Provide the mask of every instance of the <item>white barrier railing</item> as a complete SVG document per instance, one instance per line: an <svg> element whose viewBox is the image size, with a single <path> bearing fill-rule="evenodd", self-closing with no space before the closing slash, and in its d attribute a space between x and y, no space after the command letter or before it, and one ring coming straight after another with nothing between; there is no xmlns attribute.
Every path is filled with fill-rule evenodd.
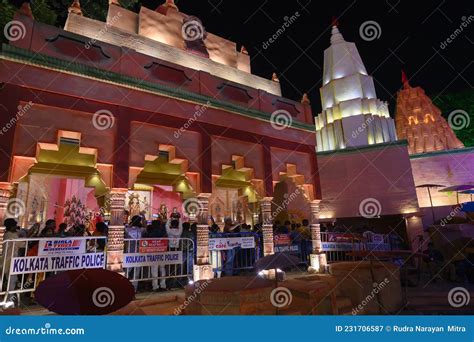
<svg viewBox="0 0 474 342"><path fill-rule="evenodd" d="M106 256L104 251L106 244L106 237L90 237L46 238L13 239L3 241L2 246L2 255L0 259L0 295L19 294L23 293L34 292L40 282L49 276L67 270L87 268L106 268Z"/></svg>
<svg viewBox="0 0 474 342"><path fill-rule="evenodd" d="M384 234L368 234L364 235L360 234L345 233L327 232L321 232L322 251L327 255L328 262L347 261L355 260L355 257L347 255L347 252L356 251L390 250L391 246L389 240L389 236Z"/></svg>
<svg viewBox="0 0 474 342"><path fill-rule="evenodd" d="M194 255L195 255L194 243L192 239L184 238L143 238L141 239L124 239L124 246L123 266L125 275L132 283L136 288L139 281L147 281L151 280L154 289L167 287L166 282L167 279L183 279L186 284L193 276Z"/></svg>

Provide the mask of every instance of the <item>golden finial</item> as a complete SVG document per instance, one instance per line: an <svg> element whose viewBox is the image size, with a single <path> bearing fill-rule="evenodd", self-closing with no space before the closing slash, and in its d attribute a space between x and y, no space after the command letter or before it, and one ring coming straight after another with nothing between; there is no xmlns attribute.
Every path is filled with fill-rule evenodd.
<svg viewBox="0 0 474 342"><path fill-rule="evenodd" d="M163 5L166 7L172 8L178 10L178 8L175 3L174 0L166 0L165 4Z"/></svg>
<svg viewBox="0 0 474 342"><path fill-rule="evenodd" d="M68 9L68 12L69 14L72 13L83 16L82 15L82 12L80 2L79 0L74 0L73 2Z"/></svg>
<svg viewBox="0 0 474 342"><path fill-rule="evenodd" d="M310 100L307 93L304 93L302 97L301 102L303 104L309 105L310 104Z"/></svg>
<svg viewBox="0 0 474 342"><path fill-rule="evenodd" d="M23 3L20 9L19 8L19 13L23 15L28 17L33 18L33 15L31 10L30 3L28 2L23 2Z"/></svg>
<svg viewBox="0 0 474 342"><path fill-rule="evenodd" d="M244 48L246 47L242 45L241 48L240 52L243 54L249 55L248 54L248 52L246 48Z"/></svg>
<svg viewBox="0 0 474 342"><path fill-rule="evenodd" d="M272 81L276 82L280 82L278 77L276 73L274 72L272 75Z"/></svg>
<svg viewBox="0 0 474 342"><path fill-rule="evenodd" d="M109 6L111 5L115 5L121 7L120 1L118 0L109 0Z"/></svg>

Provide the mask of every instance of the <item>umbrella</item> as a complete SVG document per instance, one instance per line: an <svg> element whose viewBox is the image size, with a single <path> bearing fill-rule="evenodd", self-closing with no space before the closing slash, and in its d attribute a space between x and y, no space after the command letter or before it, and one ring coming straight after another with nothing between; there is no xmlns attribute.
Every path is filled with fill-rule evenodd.
<svg viewBox="0 0 474 342"><path fill-rule="evenodd" d="M467 190L474 189L474 185L464 184L460 185L457 185L444 188L438 191L443 192L450 192L455 191L456 193L457 198L457 202L459 205L459 192Z"/></svg>
<svg viewBox="0 0 474 342"><path fill-rule="evenodd" d="M49 310L61 315L102 315L111 313L129 304L134 298L134 288L128 279L115 272L102 269L79 269L62 272L41 282L35 293L35 298L37 302Z"/></svg>
<svg viewBox="0 0 474 342"><path fill-rule="evenodd" d="M432 198L430 190L430 188L435 188L444 187L444 185L434 184L425 184L415 187L418 188L427 188L430 201L431 210L432 214L433 222L434 225L435 220L435 216L433 206Z"/></svg>

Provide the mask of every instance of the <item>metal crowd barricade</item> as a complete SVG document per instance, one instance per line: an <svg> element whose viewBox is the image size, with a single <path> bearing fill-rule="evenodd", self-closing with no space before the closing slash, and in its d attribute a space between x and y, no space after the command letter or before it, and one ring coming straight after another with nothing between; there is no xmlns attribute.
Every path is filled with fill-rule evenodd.
<svg viewBox="0 0 474 342"><path fill-rule="evenodd" d="M297 256L300 260L300 264L309 264L309 256L311 253L311 240L302 239L301 236L297 235L293 238L291 234L278 234L274 236L274 249L275 253L288 253Z"/></svg>
<svg viewBox="0 0 474 342"><path fill-rule="evenodd" d="M189 280L192 280L195 251L194 242L192 239L184 238L144 238L140 239L124 239L124 245L123 268L126 277L136 286L143 281L165 281L171 279L175 279L183 285L187 284Z"/></svg>
<svg viewBox="0 0 474 342"><path fill-rule="evenodd" d="M222 274L229 276L243 272L253 270L254 264L261 256L261 239L259 233L249 232L241 232L239 233L211 233L209 236L210 244L209 248L210 254L210 262L213 267L214 272L219 278Z"/></svg>
<svg viewBox="0 0 474 342"><path fill-rule="evenodd" d="M52 275L68 270L86 268L106 268L106 254L104 250L106 245L106 237L94 236L89 237L43 238L32 238L5 240L2 244L3 249L0 261L0 296L15 294L20 294L33 293L36 289L40 282Z"/></svg>
<svg viewBox="0 0 474 342"><path fill-rule="evenodd" d="M335 262L359 260L361 258L347 255L348 252L355 251L364 251L387 250L391 250L389 236L382 234L375 234L377 241L370 237L368 239L358 234L327 232L321 232L322 251L326 254L328 262Z"/></svg>

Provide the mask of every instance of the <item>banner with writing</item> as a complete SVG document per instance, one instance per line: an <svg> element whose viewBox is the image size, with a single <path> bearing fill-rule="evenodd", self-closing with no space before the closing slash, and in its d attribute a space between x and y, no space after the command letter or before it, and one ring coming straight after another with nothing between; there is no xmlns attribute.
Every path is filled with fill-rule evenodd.
<svg viewBox="0 0 474 342"><path fill-rule="evenodd" d="M39 240L38 251L38 256L55 255L65 255L84 254L86 251L86 239L53 239L51 240Z"/></svg>
<svg viewBox="0 0 474 342"><path fill-rule="evenodd" d="M164 265L183 264L183 255L182 251L169 251L171 252L149 253L144 254L138 253L128 253L124 254L123 264L123 268L149 266Z"/></svg>
<svg viewBox="0 0 474 342"><path fill-rule="evenodd" d="M105 253L93 253L74 255L37 256L29 257L17 257L13 258L10 267L10 274L20 274L37 273L70 270L88 268L105 268Z"/></svg>
<svg viewBox="0 0 474 342"><path fill-rule="evenodd" d="M243 237L213 238L209 239L209 250L227 250L239 247L245 249L255 248L255 240L253 236L251 237Z"/></svg>

